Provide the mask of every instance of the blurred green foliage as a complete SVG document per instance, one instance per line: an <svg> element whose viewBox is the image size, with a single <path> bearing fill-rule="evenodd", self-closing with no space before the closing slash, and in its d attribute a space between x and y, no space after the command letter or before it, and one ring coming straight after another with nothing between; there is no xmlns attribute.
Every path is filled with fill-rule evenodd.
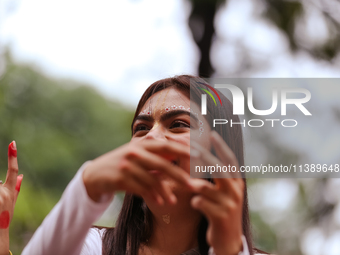
<svg viewBox="0 0 340 255"><path fill-rule="evenodd" d="M29 66L14 64L8 56L6 70L0 78L0 152L0 179L5 179L7 167L7 146L12 140L16 140L18 149L19 172L25 174L10 231L11 249L14 254L20 254L23 248L44 218L57 202L63 191L78 169L83 163L109 151L129 141L131 135L130 126L134 112L120 103L105 98L88 86L73 81L50 78Z"/></svg>

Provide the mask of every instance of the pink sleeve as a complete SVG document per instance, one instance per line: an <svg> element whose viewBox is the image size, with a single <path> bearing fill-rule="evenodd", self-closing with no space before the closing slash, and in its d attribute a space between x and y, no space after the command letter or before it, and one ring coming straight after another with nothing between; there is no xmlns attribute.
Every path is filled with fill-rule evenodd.
<svg viewBox="0 0 340 255"><path fill-rule="evenodd" d="M82 174L87 162L78 170L77 173L65 190L60 200L44 220L31 239L25 248L22 254L25 255L43 255L47 254L51 255L58 254L70 254L75 255L80 254L85 255L94 253L91 252L83 252L81 253L85 238L93 238L89 231L92 225L103 213L109 205L112 199L112 197L103 198L104 202L96 203L88 197L82 178ZM98 237L95 242L101 241ZM101 243L97 246L101 248Z"/></svg>

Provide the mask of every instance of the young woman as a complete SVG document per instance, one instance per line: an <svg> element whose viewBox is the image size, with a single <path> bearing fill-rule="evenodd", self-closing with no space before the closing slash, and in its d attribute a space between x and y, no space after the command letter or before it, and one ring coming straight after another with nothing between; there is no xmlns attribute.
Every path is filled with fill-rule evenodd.
<svg viewBox="0 0 340 255"><path fill-rule="evenodd" d="M12 253L9 250L9 226L13 216L15 204L20 190L23 175L18 175L17 150L15 140L8 146L8 169L5 183L0 179L0 255L7 255Z"/></svg>
<svg viewBox="0 0 340 255"><path fill-rule="evenodd" d="M243 144L241 127L232 128L222 127L212 128L211 121L212 116L239 121L238 116L232 116L232 104L220 93L223 107L213 105L208 99L208 114L203 117L200 113L200 99L202 91L194 84L190 85L190 78L200 82L205 82L196 77L183 75L158 81L151 85L140 99L132 124L132 137L130 142L83 165L64 192L62 198L46 218L23 251L22 255L57 254L115 254L123 255L211 254L221 255L246 254L254 254L251 236L247 200L246 183L244 178L218 178L210 180L190 178L190 153L192 161L212 165L233 165L237 167L243 164ZM91 228L92 224L106 209L117 191L126 191L123 207L114 228Z"/></svg>

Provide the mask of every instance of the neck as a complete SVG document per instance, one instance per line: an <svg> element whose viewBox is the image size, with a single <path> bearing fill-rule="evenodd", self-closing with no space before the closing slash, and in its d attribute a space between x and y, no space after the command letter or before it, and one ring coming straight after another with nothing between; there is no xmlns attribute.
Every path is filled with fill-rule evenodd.
<svg viewBox="0 0 340 255"><path fill-rule="evenodd" d="M158 209L154 208L151 210L153 215L153 231L150 239L147 244L150 250L153 255L166 254L180 254L198 246L197 236L199 224L202 218L201 214L191 208L185 208L179 209L180 206L172 206L167 208L163 207Z"/></svg>

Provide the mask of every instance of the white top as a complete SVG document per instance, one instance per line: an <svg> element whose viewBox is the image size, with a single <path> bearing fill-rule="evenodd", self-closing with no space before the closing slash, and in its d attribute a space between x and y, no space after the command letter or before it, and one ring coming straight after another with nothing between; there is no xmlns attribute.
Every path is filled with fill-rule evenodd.
<svg viewBox="0 0 340 255"><path fill-rule="evenodd" d="M105 229L100 230L91 228L92 224L101 216L110 204L113 196L107 197L102 197L101 202L97 203L92 200L88 195L82 178L82 174L87 163L84 163L65 190L60 200L57 204L47 216L41 225L37 230L23 251L21 255L63 255L67 254L78 255L98 255L102 254L102 236ZM246 239L242 235L243 247L244 251L239 253L239 255L249 255ZM213 254L213 249L209 249L209 254Z"/></svg>

